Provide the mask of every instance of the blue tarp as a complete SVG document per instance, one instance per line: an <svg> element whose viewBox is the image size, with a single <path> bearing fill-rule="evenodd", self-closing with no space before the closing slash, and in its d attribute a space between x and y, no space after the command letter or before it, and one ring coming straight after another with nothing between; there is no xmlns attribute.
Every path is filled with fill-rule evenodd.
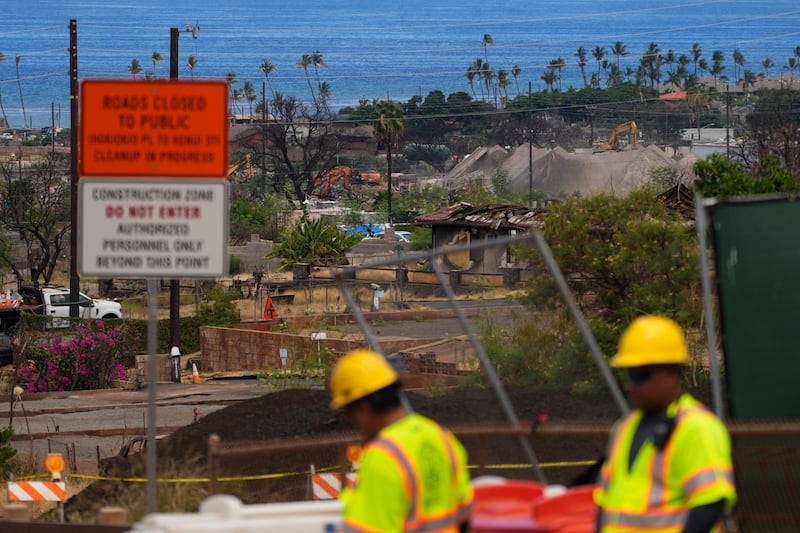
<svg viewBox="0 0 800 533"><path fill-rule="evenodd" d="M366 224L357 226L351 229L347 232L349 236L356 233L361 233L368 237L382 234L386 231L384 229L374 225L370 224Z"/></svg>

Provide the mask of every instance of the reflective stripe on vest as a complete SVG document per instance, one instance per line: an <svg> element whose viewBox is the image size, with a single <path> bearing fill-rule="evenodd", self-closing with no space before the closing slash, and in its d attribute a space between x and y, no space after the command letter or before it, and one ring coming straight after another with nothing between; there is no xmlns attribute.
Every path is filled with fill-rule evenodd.
<svg viewBox="0 0 800 533"><path fill-rule="evenodd" d="M439 515L423 516L419 508L418 491L419 478L417 473L400 445L387 436L382 435L369 445L381 449L396 462L404 479L406 495L409 500L409 509L405 520L404 531L408 533L434 533L452 531L457 530L459 513L457 508L452 508ZM456 480L457 466L454 453L452 449L447 435L443 433L443 439L450 459L454 482Z"/></svg>
<svg viewBox="0 0 800 533"><path fill-rule="evenodd" d="M656 533L681 531L689 512L689 508L685 503L678 505L668 503L670 495L668 485L669 474L672 468L673 450L673 440L670 438L663 450L658 450L649 439L638 452L641 453L648 448L653 449L653 455L648 466L650 484L645 495L645 500L641 502L645 507L642 511L632 512L628 509L620 509L620 501L611 507L604 505L602 520L603 527L610 527L612 531L624 531L645 530ZM613 438L608 460L601 471L600 484L603 491L608 491L615 471L621 468L632 469L622 457L624 445L629 445L632 440L636 422L641 422L641 416L632 415L622 422ZM694 492L718 481L718 464L716 468L705 468L694 472L683 484L684 502L688 500ZM702 405L694 402L683 402L679 401L670 408L676 420L673 432L677 432L681 425L685 420L702 411L707 411ZM733 484L733 473L731 469L725 473L727 480Z"/></svg>

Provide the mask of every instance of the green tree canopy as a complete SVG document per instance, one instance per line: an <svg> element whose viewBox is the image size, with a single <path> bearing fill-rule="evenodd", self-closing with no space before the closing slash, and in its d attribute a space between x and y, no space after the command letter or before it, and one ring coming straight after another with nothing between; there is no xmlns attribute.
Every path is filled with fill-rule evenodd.
<svg viewBox="0 0 800 533"><path fill-rule="evenodd" d="M695 190L706 197L714 197L718 198L777 192L789 192L798 190L798 180L790 171L782 167L776 156L765 156L762 160L761 164L748 170L740 161L726 159L722 154L713 154L708 157L695 163L694 168L697 179L694 184Z"/></svg>
<svg viewBox="0 0 800 533"><path fill-rule="evenodd" d="M287 226L283 231L280 242L275 245L273 251L267 257L271 258L276 257L280 258L279 268L283 271L291 269L295 263L306 263L321 266L330 266L336 264L343 264L345 254L362 239L363 235L359 233L348 235L337 228L335 224L329 223L321 219L311 220L305 212L297 224Z"/></svg>
<svg viewBox="0 0 800 533"><path fill-rule="evenodd" d="M647 313L656 313L675 318L683 327L691 328L699 326L702 306L697 245L694 228L677 215L669 213L650 188L644 188L624 198L601 195L586 199L572 198L554 206L546 219L543 234L579 305L590 321L604 353L612 355L623 328L635 317ZM526 289L526 301L537 310L563 310L563 300L537 250L528 248L527 253L532 265L532 277ZM563 346L558 349L560 354L589 364L585 343L574 342L565 355Z"/></svg>

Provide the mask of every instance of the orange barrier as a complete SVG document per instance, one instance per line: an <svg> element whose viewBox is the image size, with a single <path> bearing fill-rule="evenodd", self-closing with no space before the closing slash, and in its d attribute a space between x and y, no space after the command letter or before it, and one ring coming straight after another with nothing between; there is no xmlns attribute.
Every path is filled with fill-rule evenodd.
<svg viewBox="0 0 800 533"><path fill-rule="evenodd" d="M328 500L338 498L341 491L341 477L340 473L322 473L322 474L312 474L313 496L313 500ZM348 473L346 477L347 481L347 485L351 485L356 482L356 473Z"/></svg>
<svg viewBox="0 0 800 533"><path fill-rule="evenodd" d="M8 499L10 502L31 501L55 501L66 502L66 483L53 481L45 482L32 481L30 482L8 482Z"/></svg>
<svg viewBox="0 0 800 533"><path fill-rule="evenodd" d="M544 494L544 487L542 483L530 481L509 480L501 484L481 485L474 487L475 496L473 506L472 516L493 516L511 518L527 518L531 516L533 502Z"/></svg>
<svg viewBox="0 0 800 533"><path fill-rule="evenodd" d="M593 499L593 493L595 489L595 484L573 488L560 495L549 497L541 497L533 502L533 518L536 523L549 527L553 533L594 533L597 516L597 507Z"/></svg>

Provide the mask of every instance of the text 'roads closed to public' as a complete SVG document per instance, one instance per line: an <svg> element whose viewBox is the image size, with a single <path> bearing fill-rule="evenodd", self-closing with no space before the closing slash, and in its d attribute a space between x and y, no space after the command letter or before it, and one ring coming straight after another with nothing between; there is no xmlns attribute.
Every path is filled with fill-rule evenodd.
<svg viewBox="0 0 800 533"><path fill-rule="evenodd" d="M80 103L80 176L155 176L178 177L224 177L227 172L227 87L225 82L180 81L86 80L81 84Z"/></svg>

